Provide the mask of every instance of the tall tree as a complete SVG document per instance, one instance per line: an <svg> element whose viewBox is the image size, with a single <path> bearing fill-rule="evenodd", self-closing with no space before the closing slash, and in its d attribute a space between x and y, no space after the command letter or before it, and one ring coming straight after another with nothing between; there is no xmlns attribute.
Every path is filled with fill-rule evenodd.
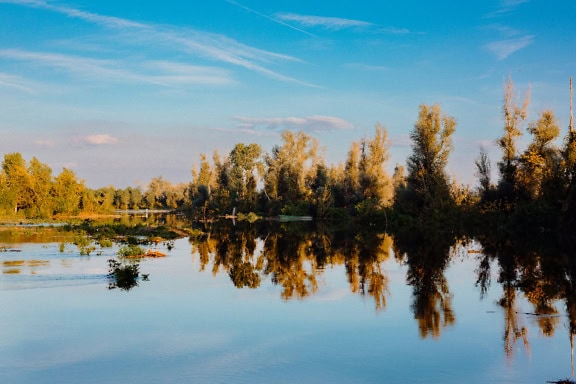
<svg viewBox="0 0 576 384"><path fill-rule="evenodd" d="M53 187L52 192L55 204L54 209L54 213L67 215L78 214L80 207L80 201L84 187L85 189L83 182L79 181L72 170L64 168L60 174L56 177Z"/></svg>
<svg viewBox="0 0 576 384"><path fill-rule="evenodd" d="M34 212L30 212L32 217L40 217L45 218L52 215L52 210L50 192L52 184L52 169L47 165L42 163L34 156L29 163L28 171L31 179L32 189L32 207Z"/></svg>
<svg viewBox="0 0 576 384"><path fill-rule="evenodd" d="M262 168L262 164L260 160L262 150L260 146L254 143L247 145L241 143L236 145L230 153L229 158L231 165L229 178L230 182L232 204L238 204L241 210L251 211L255 210L256 196L256 191L258 175Z"/></svg>
<svg viewBox="0 0 576 384"><path fill-rule="evenodd" d="M519 159L519 166L517 178L518 187L526 194L528 198L533 199L540 197L544 185L558 179L558 172L561 167L561 156L560 152L553 142L559 135L560 129L556 118L551 110L547 110L542 112L539 119L535 122L529 124L528 131L533 135L533 140Z"/></svg>
<svg viewBox="0 0 576 384"><path fill-rule="evenodd" d="M408 169L407 185L404 192L399 194L397 198L397 208L413 215L419 215L435 210L449 208L452 204L449 182L445 169L447 165L449 155L452 150L452 141L451 137L455 130L456 122L453 117L443 114L439 105L435 104L431 106L421 105L418 119L410 136L412 143L412 154L407 161Z"/></svg>
<svg viewBox="0 0 576 384"><path fill-rule="evenodd" d="M360 185L360 175L359 166L361 154L361 150L360 143L355 141L350 145L344 170L344 198L345 206L354 207L361 199L362 192Z"/></svg>
<svg viewBox="0 0 576 384"><path fill-rule="evenodd" d="M527 116L527 110L530 100L530 90L526 92L522 105L520 106L515 99L514 86L511 78L509 78L504 87L504 104L503 108L504 126L504 131L503 136L498 139L497 143L503 152L502 160L498 164L501 177L499 185L499 189L501 196L505 199L510 199L514 193L515 187L515 181L517 166L517 140L522 134L521 125Z"/></svg>
<svg viewBox="0 0 576 384"><path fill-rule="evenodd" d="M266 157L265 162L267 167L264 184L264 192L269 202L270 214L278 214L282 206L288 210L293 209L297 211L301 209L303 203L309 203L312 193L306 184L306 180L315 173L316 167L320 161L318 154L318 141L303 132L295 133L286 129L282 134L283 145L273 148L272 154ZM308 212L297 212L302 215Z"/></svg>
<svg viewBox="0 0 576 384"><path fill-rule="evenodd" d="M481 146L479 157L475 162L476 170L476 176L478 177L480 185L480 193L482 198L485 200L492 189L491 176L491 169L492 169L488 154L485 148Z"/></svg>
<svg viewBox="0 0 576 384"><path fill-rule="evenodd" d="M365 138L362 143L362 149L361 158L359 163L360 185L363 195L364 200L368 200L373 203L369 204L375 208L381 208L385 206L389 206L393 197L392 183L384 167L389 158L388 150L389 146L386 129L378 123L375 128L375 133L373 138Z"/></svg>
<svg viewBox="0 0 576 384"><path fill-rule="evenodd" d="M20 153L10 153L4 155L4 159L2 166L7 194L6 198L15 213L19 210L29 208L33 202L33 190L32 179L26 166L26 162Z"/></svg>

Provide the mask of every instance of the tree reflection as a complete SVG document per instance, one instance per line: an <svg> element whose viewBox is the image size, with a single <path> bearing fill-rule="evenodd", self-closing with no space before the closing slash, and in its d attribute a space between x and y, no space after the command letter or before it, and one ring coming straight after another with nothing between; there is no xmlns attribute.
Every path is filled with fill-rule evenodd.
<svg viewBox="0 0 576 384"><path fill-rule="evenodd" d="M569 267L565 262L570 259L563 257L563 252L555 241L551 241L550 237L534 238L529 239L513 237L497 233L479 236L481 242L484 246L484 256L478 270L478 281L482 281L486 272L485 264L490 263L486 260L497 260L499 267L498 281L502 286L502 296L498 302L504 311L505 324L503 337L505 355L510 358L513 356L516 345L521 340L526 351L530 352L530 346L527 327L523 324L523 319L527 317L534 320L543 335L549 337L553 336L560 322L560 317L554 302L565 299L568 305L571 287ZM531 310L523 310L519 304L520 294L532 306Z"/></svg>
<svg viewBox="0 0 576 384"><path fill-rule="evenodd" d="M211 270L213 274L225 273L237 288L256 288L268 281L280 288L280 297L284 300L305 299L319 290L323 275L327 269L336 266L344 267L350 291L373 300L375 311L386 310L390 280L385 267L393 251L397 261L407 266L406 278L413 291L411 307L422 338L439 338L444 328L453 326L456 320L451 291L444 273L459 248L463 245L452 232L433 226L396 231L393 238L386 234L372 231L345 230L335 231L320 223L269 223L236 223L219 223L205 224L191 240L193 254L198 255L200 270ZM530 348L527 319L537 325L545 337L554 336L561 323L558 304L562 299L565 303L572 343L576 332L576 264L566 250L543 245L542 239L535 239L535 243L501 236L475 235L476 239L483 245L483 251L477 255L476 282L481 298L487 297L492 281L492 268L497 269L497 282L502 288L502 295L498 301L504 317L503 338L503 351L510 359L520 344L528 352Z"/></svg>
<svg viewBox="0 0 576 384"><path fill-rule="evenodd" d="M419 327L420 335L423 339L429 336L439 338L442 328L453 325L455 321L455 316L452 306L452 298L444 272L450 258L450 249L454 242L454 235L431 229L422 228L408 232L399 232L395 234L395 254L408 265L407 280L408 284L413 286L413 301L412 308Z"/></svg>
<svg viewBox="0 0 576 384"><path fill-rule="evenodd" d="M224 270L237 288L256 288L261 284L264 278L269 277L271 282L282 287L281 297L285 300L304 298L318 291L318 278L324 271L326 266L344 264L352 292L373 297L377 311L385 308L388 291L388 279L382 265L389 257L393 241L388 235L377 233L360 233L354 236L352 232L336 232L327 230L324 226L300 223L287 223L262 226L238 227L227 225L215 227L203 227L201 236L191 238L193 253L199 255L200 269L204 270L211 264L213 275ZM259 240L262 248L257 249Z"/></svg>
<svg viewBox="0 0 576 384"><path fill-rule="evenodd" d="M385 234L369 233L364 233L356 236L350 246L345 249L345 263L346 271L351 290L354 294L357 292L364 296L369 294L374 300L376 310L383 310L386 306L386 297L389 293L388 288L388 279L382 267L384 262L388 260L392 246L392 241L391 237Z"/></svg>

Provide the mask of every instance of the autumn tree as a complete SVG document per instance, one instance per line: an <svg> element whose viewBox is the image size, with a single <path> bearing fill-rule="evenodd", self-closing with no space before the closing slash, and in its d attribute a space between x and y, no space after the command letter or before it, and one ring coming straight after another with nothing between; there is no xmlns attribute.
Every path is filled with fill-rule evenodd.
<svg viewBox="0 0 576 384"><path fill-rule="evenodd" d="M438 104L430 106L421 105L418 119L410 136L412 143L412 153L408 160L408 172L406 188L398 190L395 203L396 207L400 212L415 216L447 209L453 205L448 178L445 169L447 165L449 155L452 150L452 141L451 137L455 130L456 122L453 117L443 114Z"/></svg>
<svg viewBox="0 0 576 384"><path fill-rule="evenodd" d="M504 104L503 108L504 126L504 132L497 142L503 153L502 158L498 165L501 177L499 184L498 189L502 198L506 200L510 200L514 194L516 177L516 173L518 165L517 152L517 140L522 134L521 125L527 116L527 110L530 100L530 94L529 89L526 93L522 105L519 105L515 99L514 86L510 77L504 87Z"/></svg>
<svg viewBox="0 0 576 384"><path fill-rule="evenodd" d="M549 188L545 190L546 185L556 184L557 188L561 177L558 173L561 168L561 154L559 150L552 142L559 136L560 130L557 120L552 110L547 110L542 112L538 120L529 124L528 131L533 135L533 140L519 159L519 165L517 177L518 188L527 198L533 200L543 196L541 195L546 192L551 193L556 192Z"/></svg>
<svg viewBox="0 0 576 384"><path fill-rule="evenodd" d="M75 173L71 169L64 168L60 174L55 179L51 192L54 200L54 214L73 215L78 214L80 210L80 201L82 193L85 187L82 181L78 180Z"/></svg>
<svg viewBox="0 0 576 384"><path fill-rule="evenodd" d="M6 203L10 205L14 213L17 213L19 210L28 208L31 206L33 198L33 190L32 179L26 166L26 162L20 153L10 153L4 155L4 160L2 164L2 169L4 176L5 189L6 193L5 197Z"/></svg>
<svg viewBox="0 0 576 384"><path fill-rule="evenodd" d="M318 141L303 132L295 133L286 129L281 135L283 142L282 146L274 147L271 155L266 156L265 163L267 167L264 182L264 188L263 192L268 203L268 211L272 214L279 214L282 208L286 214L309 214L311 192L306 185L306 181L309 176L313 175L320 160L318 156Z"/></svg>
<svg viewBox="0 0 576 384"><path fill-rule="evenodd" d="M344 201L345 207L354 207L361 199L362 192L360 185L360 172L359 168L361 153L361 148L360 143L355 141L351 144L348 152L344 170L343 189Z"/></svg>
<svg viewBox="0 0 576 384"><path fill-rule="evenodd" d="M386 129L378 123L375 128L375 133L373 138L366 138L362 141L360 161L358 165L359 169L359 183L362 193L363 199L371 209L378 209L390 205L393 197L392 183L388 175L385 170L385 165L389 158L388 150L389 146Z"/></svg>
<svg viewBox="0 0 576 384"><path fill-rule="evenodd" d="M50 193L52 182L52 169L47 165L42 163L35 157L33 157L28 166L28 172L30 176L32 193L31 200L31 207L32 211L30 215L33 217L39 217L46 218L52 216L52 205Z"/></svg>

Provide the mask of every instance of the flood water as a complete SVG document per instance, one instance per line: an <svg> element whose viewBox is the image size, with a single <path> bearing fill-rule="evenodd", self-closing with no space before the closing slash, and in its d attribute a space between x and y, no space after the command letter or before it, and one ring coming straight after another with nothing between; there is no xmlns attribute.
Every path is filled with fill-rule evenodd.
<svg viewBox="0 0 576 384"><path fill-rule="evenodd" d="M16 242L0 236L0 383L447 383L540 383L574 377L571 350L571 298L555 277L544 277L545 262L520 260L515 256L511 266L504 263L505 257L488 255L480 242L471 240L454 244L413 246L408 239L396 240L386 234L339 234L281 230L245 232L238 229L191 239L185 238L152 246L166 253L167 257L140 260L140 271L150 276L131 290L109 289L107 259L116 258L119 245L97 249L83 256L69 238L52 234L33 242L19 237Z"/></svg>

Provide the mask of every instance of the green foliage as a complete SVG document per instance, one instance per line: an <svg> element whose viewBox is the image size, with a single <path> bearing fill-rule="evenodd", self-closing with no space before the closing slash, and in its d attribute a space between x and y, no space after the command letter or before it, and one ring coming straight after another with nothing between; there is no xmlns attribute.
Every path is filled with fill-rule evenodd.
<svg viewBox="0 0 576 384"><path fill-rule="evenodd" d="M145 251L138 245L131 244L121 247L118 251L118 255L121 257L132 257L141 256L145 254Z"/></svg>
<svg viewBox="0 0 576 384"><path fill-rule="evenodd" d="M73 244L77 246L79 251L81 255L85 255L88 256L97 248L92 244L92 240L87 236L82 234L74 237L73 242Z"/></svg>
<svg viewBox="0 0 576 384"><path fill-rule="evenodd" d="M113 246L113 244L112 240L105 238L100 238L98 241L100 247L104 248L108 248Z"/></svg>

